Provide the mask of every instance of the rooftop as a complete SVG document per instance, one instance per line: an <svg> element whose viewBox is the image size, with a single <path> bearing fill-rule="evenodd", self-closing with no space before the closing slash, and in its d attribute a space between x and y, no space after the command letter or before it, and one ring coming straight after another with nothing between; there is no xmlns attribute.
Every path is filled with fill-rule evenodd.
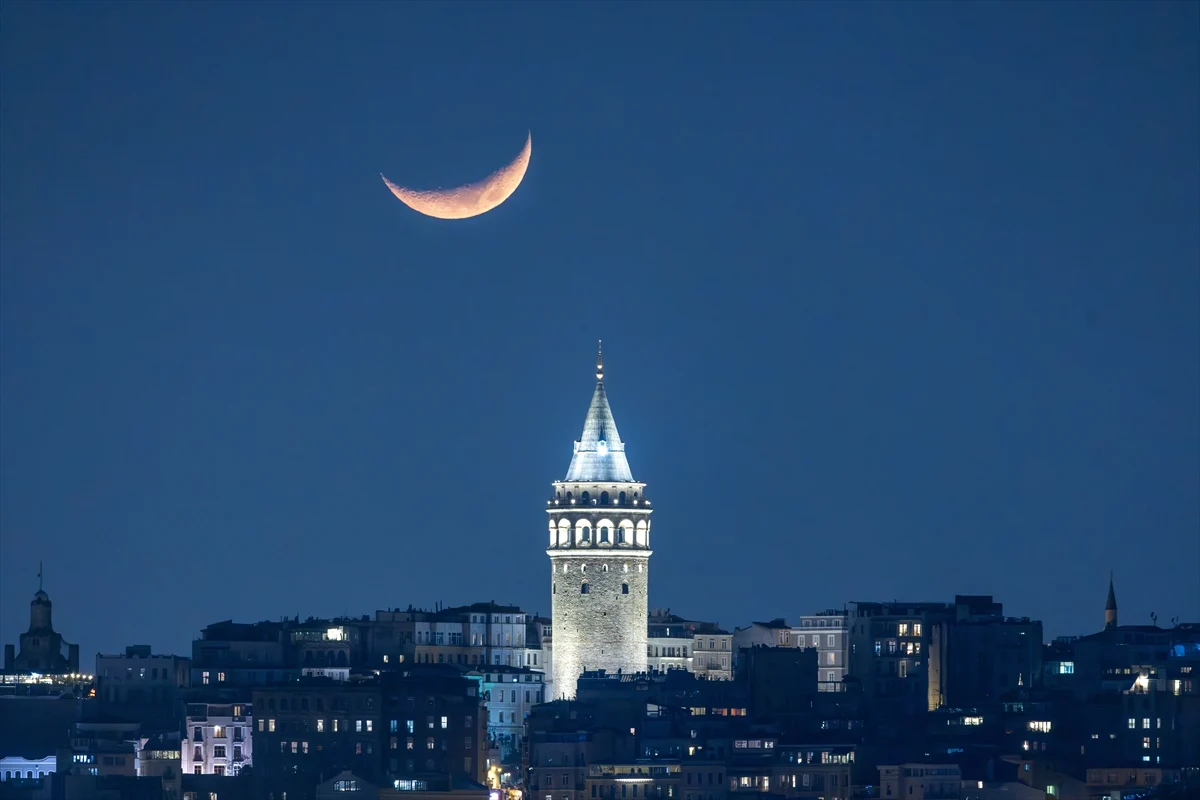
<svg viewBox="0 0 1200 800"><path fill-rule="evenodd" d="M569 482L607 482L630 483L634 481L615 422L604 387L602 358L598 353L597 368L597 382L587 414L580 440L575 443L573 456L564 481Z"/></svg>

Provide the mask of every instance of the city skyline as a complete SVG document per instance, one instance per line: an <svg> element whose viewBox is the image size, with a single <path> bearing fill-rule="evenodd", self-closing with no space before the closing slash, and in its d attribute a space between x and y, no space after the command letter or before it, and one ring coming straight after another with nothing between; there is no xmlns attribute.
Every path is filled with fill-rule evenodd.
<svg viewBox="0 0 1200 800"><path fill-rule="evenodd" d="M410 607L415 609L432 611L438 608L462 607L481 602L493 602L517 607L527 614L550 618L551 602L545 602L545 609L536 601L530 604L522 603L519 599L502 597L488 598L465 596L452 598L439 597L425 603L415 601L379 603L372 609L351 609L338 612L324 612L301 608L295 614L257 615L252 612L245 616L231 618L234 622L245 623L267 622L296 617L302 620L311 618L322 619L356 618L383 610ZM860 597L833 603L817 603L808 608L777 610L738 620L727 620L718 615L692 613L691 607L686 604L648 602L648 611L669 609L691 619L711 619L732 629L747 627L753 623L784 619L791 623L798 617L815 614L826 609L844 609L857 602L939 602L935 598L910 593L891 597ZM565 478L554 482L559 489L569 483L603 477L607 479L632 480L624 454L624 441L618 438L620 449L610 454L606 447L600 458L593 452L591 461L581 460L578 440ZM603 362L598 355L595 368L597 383L592 401L588 406L581 438L585 450L596 451L596 437L602 434L604 418L612 425L613 415L603 388ZM1102 624L1093 629L1085 621L1080 628L1070 631L1045 633L1047 642L1058 636L1082 636L1102 630L1107 621L1116 581L1116 570L1109 570L1104 605L1097 603L1095 617L1103 617ZM114 653L131 644L149 644L157 650L185 655L190 652L191 643L198 633L198 629L186 634L184 643L175 650L171 647L161 648L158 642L128 642L95 650L96 654ZM1170 628L1176 621L1189 622L1188 614L1165 616L1151 610L1146 620L1137 623L1127 611L1124 624L1154 624ZM1011 612L1014 599L1019 602L1019 596L1000 598L1010 606L1010 616L1026 617L1043 623L1043 618L1036 612ZM976 588L964 587L951 591L950 595L986 595L990 593ZM39 595L43 590L44 564L39 561L37 577ZM618 455L622 463L615 468L602 464ZM201 628L218 621L210 618L200 624ZM609 436L616 437L616 428L612 427ZM638 486L646 485L644 481L635 481ZM85 657L90 656L87 650L83 650ZM0 634L0 641L7 641ZM591 467L588 473L585 464Z"/></svg>
<svg viewBox="0 0 1200 800"><path fill-rule="evenodd" d="M1200 602L1200 73L1200 7L1193 3L879 3L471 4L137 4L4 3L0 84L0 640L17 640L43 561L57 627L88 656L143 642L178 653L210 621L369 613L385 607L497 600L549 615L544 519L547 482L561 478L587 404L595 339L604 339L607 384L636 475L654 490L656 556L649 605L731 626L861 601L993 594L1011 614L1043 620L1047 638L1097 631L1112 569L1125 622L1197 618ZM450 222L413 213L380 183L380 172L411 186L463 185L507 162L528 131L537 142L518 190L486 215Z"/></svg>

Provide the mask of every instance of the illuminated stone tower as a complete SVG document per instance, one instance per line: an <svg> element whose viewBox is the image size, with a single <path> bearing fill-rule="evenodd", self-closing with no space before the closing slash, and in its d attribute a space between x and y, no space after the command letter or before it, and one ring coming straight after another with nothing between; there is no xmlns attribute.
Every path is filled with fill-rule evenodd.
<svg viewBox="0 0 1200 800"><path fill-rule="evenodd" d="M556 481L548 504L552 599L552 691L555 698L573 698L581 671L602 669L612 672L644 672L647 667L647 630L651 508L644 496L644 484L634 480L613 418L603 382L602 354L598 354L596 370L597 382L580 439L574 445L574 453L564 480Z"/></svg>

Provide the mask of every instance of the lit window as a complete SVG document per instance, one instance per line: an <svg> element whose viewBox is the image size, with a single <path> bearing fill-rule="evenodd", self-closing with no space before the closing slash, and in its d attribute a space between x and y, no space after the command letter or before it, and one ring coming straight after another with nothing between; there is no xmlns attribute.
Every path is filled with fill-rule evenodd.
<svg viewBox="0 0 1200 800"><path fill-rule="evenodd" d="M363 728L363 720L355 720L355 728L356 732L362 732Z"/></svg>
<svg viewBox="0 0 1200 800"><path fill-rule="evenodd" d="M441 728L444 729L448 728L448 716L441 716Z"/></svg>
<svg viewBox="0 0 1200 800"><path fill-rule="evenodd" d="M316 729L318 733L324 732L325 723L324 719L318 719L316 722Z"/></svg>
<svg viewBox="0 0 1200 800"><path fill-rule="evenodd" d="M205 686L210 683L210 673L207 671L202 671L202 682Z"/></svg>
<svg viewBox="0 0 1200 800"><path fill-rule="evenodd" d="M332 731L336 733L339 731L339 719L332 719Z"/></svg>
<svg viewBox="0 0 1200 800"><path fill-rule="evenodd" d="M226 673L224 672L219 672L218 675L218 679L217 677L218 682L225 682L226 678Z"/></svg>
<svg viewBox="0 0 1200 800"><path fill-rule="evenodd" d="M435 747L435 741L433 737L428 737L426 741L426 746L428 750L433 750Z"/></svg>
<svg viewBox="0 0 1200 800"><path fill-rule="evenodd" d="M898 634L901 636L907 636L909 627L908 623L899 623L899 627Z"/></svg>
<svg viewBox="0 0 1200 800"><path fill-rule="evenodd" d="M273 718L268 721L268 732L275 732L276 728L276 722Z"/></svg>
<svg viewBox="0 0 1200 800"><path fill-rule="evenodd" d="M1142 723L1142 729L1150 729L1150 718L1143 718Z"/></svg>
<svg viewBox="0 0 1200 800"><path fill-rule="evenodd" d="M1050 721L1029 721L1027 726L1030 731L1047 733L1051 730L1052 724Z"/></svg>
<svg viewBox="0 0 1200 800"><path fill-rule="evenodd" d="M1128 729L1132 729L1136 728L1136 718L1128 718Z"/></svg>

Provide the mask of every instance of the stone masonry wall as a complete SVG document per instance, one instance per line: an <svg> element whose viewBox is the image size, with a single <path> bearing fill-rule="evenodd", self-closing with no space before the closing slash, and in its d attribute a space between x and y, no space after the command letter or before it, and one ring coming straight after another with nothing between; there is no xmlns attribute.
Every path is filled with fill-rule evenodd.
<svg viewBox="0 0 1200 800"><path fill-rule="evenodd" d="M610 672L644 672L647 667L647 639L649 551L622 550L557 551L551 554L552 614L554 697L574 698L577 678L583 670L605 669ZM586 595L580 591L585 579L590 590ZM628 595L622 591L622 584L628 584Z"/></svg>

